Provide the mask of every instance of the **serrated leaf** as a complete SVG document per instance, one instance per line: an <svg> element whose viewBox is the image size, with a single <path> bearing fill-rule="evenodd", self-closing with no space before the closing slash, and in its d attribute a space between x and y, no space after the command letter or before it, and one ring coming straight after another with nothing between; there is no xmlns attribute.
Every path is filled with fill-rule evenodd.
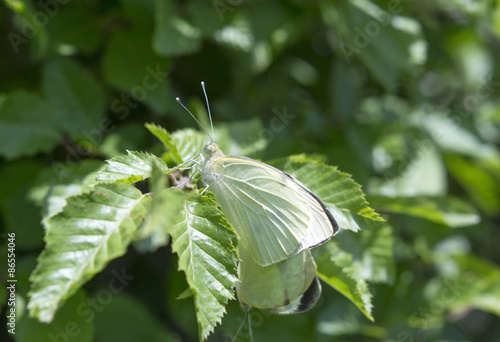
<svg viewBox="0 0 500 342"><path fill-rule="evenodd" d="M474 225L480 222L480 217L477 211L470 205L456 198L446 197L426 197L422 196L405 198L401 197L394 198L377 196L370 198L370 202L380 211L387 211L426 219L430 221L445 225L453 228Z"/></svg>
<svg viewBox="0 0 500 342"><path fill-rule="evenodd" d="M67 204L61 212L47 221L48 227L45 238L46 246L38 260L38 265L30 277L32 285L29 295L30 299L28 307L31 316L43 322L50 322L59 306L93 276L100 271L113 259L124 254L132 238L145 215L150 203L150 197L143 195L136 187L121 183L113 184L98 184L93 191L68 198Z"/></svg>
<svg viewBox="0 0 500 342"><path fill-rule="evenodd" d="M58 125L57 120L50 105L39 96L22 90L7 95L6 97L0 100L0 154L9 159L25 156L30 156L40 152L46 152L53 148L60 141L61 136L58 130Z"/></svg>
<svg viewBox="0 0 500 342"><path fill-rule="evenodd" d="M163 245L167 244L169 236L173 229L172 227L182 221L182 210L188 194L176 188L167 188L167 181L166 176L156 162L153 162L152 173L150 180L150 190L153 192L151 208L146 217L143 224L138 232L137 237L138 240L134 246L141 251L153 251Z"/></svg>
<svg viewBox="0 0 500 342"><path fill-rule="evenodd" d="M373 322L371 296L367 283L362 276L359 267L353 263L352 256L338 248L335 243L330 242L320 247L319 256L315 257L318 271L318 276L326 283L331 286L350 300L356 305L367 318Z"/></svg>
<svg viewBox="0 0 500 342"><path fill-rule="evenodd" d="M120 181L126 183L133 183L150 177L152 169L152 161L156 162L161 171L165 173L168 171L168 167L163 160L152 154L134 151L128 151L127 155L118 156L106 161L108 165L103 170L98 172L96 176L96 180L105 182L114 181Z"/></svg>
<svg viewBox="0 0 500 342"><path fill-rule="evenodd" d="M297 179L307 187L317 196L331 209L334 216L339 222L339 226L343 229L358 231L360 227L355 214L368 219L382 222L383 220L374 210L369 207L364 194L361 189L361 186L354 181L349 174L340 171L334 167L319 163L315 159L311 159L304 155L293 156L273 162L275 166Z"/></svg>
<svg viewBox="0 0 500 342"><path fill-rule="evenodd" d="M192 159L198 154L202 152L204 142L207 138L205 134L200 132L193 129L185 129L176 131L171 135L171 139L177 148L179 154L184 162Z"/></svg>
<svg viewBox="0 0 500 342"><path fill-rule="evenodd" d="M167 150L171 152L174 159L177 164L182 164L183 160L177 149L176 145L171 141L170 134L162 126L156 125L152 123L150 124L146 123L145 126L147 129L161 141Z"/></svg>
<svg viewBox="0 0 500 342"><path fill-rule="evenodd" d="M220 323L225 311L225 306L229 299L234 299L234 291L233 287L237 278L236 270L237 258L232 242L236 237L234 232L218 208L217 204L212 198L193 195L185 204L183 218L183 222L177 225L173 235L172 250L179 255L179 269L185 271L187 281L193 293L199 329L200 340L204 340L213 330L216 325Z"/></svg>
<svg viewBox="0 0 500 342"><path fill-rule="evenodd" d="M60 58L49 62L44 66L42 73L42 81L44 94L52 106L58 121L59 126L70 135L73 139L86 138L92 133L89 133L97 128L104 115L106 106L105 91L103 87L88 71L72 60Z"/></svg>
<svg viewBox="0 0 500 342"><path fill-rule="evenodd" d="M66 204L66 198L83 192L89 190L89 184L93 182L95 178L95 174L102 166L102 162L88 159L83 161L77 165L72 165L64 175L58 174L52 168L47 169L40 173L35 184L31 189L29 195L30 199L38 205L42 207L42 223L45 224L46 219L56 214L62 210Z"/></svg>

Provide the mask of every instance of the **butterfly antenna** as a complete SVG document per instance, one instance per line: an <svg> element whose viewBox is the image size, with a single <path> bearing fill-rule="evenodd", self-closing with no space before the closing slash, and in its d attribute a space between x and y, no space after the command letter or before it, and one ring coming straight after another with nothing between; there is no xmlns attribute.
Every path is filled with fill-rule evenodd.
<svg viewBox="0 0 500 342"><path fill-rule="evenodd" d="M210 122L212 133L212 143L214 140L214 131L213 126L211 113L209 103L204 81L202 81L201 84L204 94L206 101L207 108Z"/></svg>
<svg viewBox="0 0 500 342"><path fill-rule="evenodd" d="M213 137L210 134L206 129L200 122L192 113L181 101L179 97L176 97L176 101L187 111L198 124L206 133L212 141L214 141Z"/></svg>

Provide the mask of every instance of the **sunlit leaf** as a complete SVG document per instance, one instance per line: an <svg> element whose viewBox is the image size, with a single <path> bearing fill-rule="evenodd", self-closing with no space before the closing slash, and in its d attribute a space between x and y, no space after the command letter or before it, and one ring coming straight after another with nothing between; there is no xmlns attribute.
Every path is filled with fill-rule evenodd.
<svg viewBox="0 0 500 342"><path fill-rule="evenodd" d="M318 269L318 276L326 283L334 288L354 303L368 319L373 321L372 310L373 306L371 301L372 295L369 290L367 283L362 276L360 268L353 263L352 256L338 248L333 242L320 247L319 255L315 258Z"/></svg>
<svg viewBox="0 0 500 342"><path fill-rule="evenodd" d="M450 172L465 190L471 198L474 201L486 212L491 214L500 212L500 184L490 173L474 163L458 155L447 155L445 159Z"/></svg>
<svg viewBox="0 0 500 342"><path fill-rule="evenodd" d="M369 197L372 204L380 211L387 211L395 213L419 217L454 228L455 227L461 227L473 225L479 223L480 217L477 211L467 203L452 197L420 197L395 198L387 197Z"/></svg>
<svg viewBox="0 0 500 342"><path fill-rule="evenodd" d="M215 201L211 198L195 195L185 202L184 213L184 221L176 226L173 236L172 250L179 255L179 269L185 271L187 281L193 293L198 323L200 340L205 339L221 321L228 300L234 298L234 284L237 278L236 271L237 256L232 242L235 238L235 234L219 210Z"/></svg>
<svg viewBox="0 0 500 342"><path fill-rule="evenodd" d="M444 195L447 189L445 168L442 160L434 145L428 141L422 141L421 146L417 148L417 154L414 156L405 156L405 169L401 174L395 175L389 174L385 178L377 179L373 179L368 188L369 195L379 195L389 197L439 196Z"/></svg>
<svg viewBox="0 0 500 342"><path fill-rule="evenodd" d="M166 149L172 153L173 157L177 164L182 164L183 160L181 156L177 150L176 146L171 140L170 134L162 127L154 124L150 124L146 123L145 127L160 140Z"/></svg>
<svg viewBox="0 0 500 342"><path fill-rule="evenodd" d="M182 129L184 130L179 130L172 133L171 138L176 147L178 152L182 158L183 161L185 162L190 160L202 152L204 141L208 138L204 133L191 129Z"/></svg>
<svg viewBox="0 0 500 342"><path fill-rule="evenodd" d="M121 181L127 183L132 183L151 177L152 163L154 160L164 173L168 172L168 167L163 160L152 154L143 152L129 151L127 155L118 156L106 161L107 163L103 170L98 172L96 176L96 180L105 182L112 181Z"/></svg>
<svg viewBox="0 0 500 342"><path fill-rule="evenodd" d="M341 172L337 168L314 162L305 155L298 155L273 162L273 164L288 174L296 178L306 186L327 205L327 207L332 208L332 213L339 222L339 226L343 229L358 231L363 223L363 221L357 222L357 214L362 218L366 218L377 221L384 221L379 215L369 207L360 185L353 181L349 174Z"/></svg>
<svg viewBox="0 0 500 342"><path fill-rule="evenodd" d="M152 174L150 180L150 189L152 193L152 201L151 208L146 217L136 237L138 240L135 245L140 251L154 251L159 247L165 245L169 240L169 234L172 233L174 225L182 221L182 209L187 198L187 194L178 189L172 188L167 188L167 181L166 176L155 162L153 162Z"/></svg>
<svg viewBox="0 0 500 342"><path fill-rule="evenodd" d="M59 306L82 286L86 282L105 267L111 260L125 253L132 238L145 215L151 199L132 186L121 183L95 185L94 191L67 198L67 204L61 212L47 221L48 226L45 239L47 245L39 258L37 267L30 277L32 285L29 295L30 299L28 306L31 316L43 322L51 322Z"/></svg>

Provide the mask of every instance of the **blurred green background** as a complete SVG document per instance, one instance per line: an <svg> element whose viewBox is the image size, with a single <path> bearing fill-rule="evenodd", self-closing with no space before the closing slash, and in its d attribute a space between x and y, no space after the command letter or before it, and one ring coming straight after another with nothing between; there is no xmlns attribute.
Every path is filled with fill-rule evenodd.
<svg viewBox="0 0 500 342"><path fill-rule="evenodd" d="M29 319L25 311L28 277L43 246L43 221L47 206L56 205L58 191L78 193L82 187L58 186L79 179L102 166L104 160L133 149L163 153L160 145L143 125L152 121L171 131L197 125L175 101L177 96L206 123L205 108L200 82L205 81L216 127L229 131L226 153L238 153L265 160L301 153L324 155L325 161L351 174L363 187L372 207L382 213L392 228L386 239L393 239L393 272L382 280L367 276L372 290L375 322L369 322L351 303L332 289L324 288L322 300L309 314L278 318L256 310L252 315L255 342L279 338L291 341L500 341L500 159L500 75L497 64L500 51L500 1L486 1L368 1L245 1L241 0L181 1L4 0L0 8L0 150L1 304L6 304L7 232L16 232L16 262L18 322L15 336L0 331L1 340L32 341L197 341L197 335L192 298L175 300L186 288L184 275L176 271L176 260L168 246L143 255L132 248L86 285L62 310L50 326ZM234 300L222 325L209 340L230 341L244 315ZM124 269L134 279L109 299L108 284L115 270ZM97 303L92 312L79 312L77 306L86 296ZM238 340L248 340L248 330L244 327ZM74 332L67 322L75 321L79 330ZM0 322L5 326L5 305Z"/></svg>

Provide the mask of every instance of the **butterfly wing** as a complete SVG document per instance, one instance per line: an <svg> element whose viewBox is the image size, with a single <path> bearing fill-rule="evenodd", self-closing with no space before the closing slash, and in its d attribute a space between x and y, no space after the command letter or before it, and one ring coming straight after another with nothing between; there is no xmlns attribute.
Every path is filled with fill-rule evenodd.
<svg viewBox="0 0 500 342"><path fill-rule="evenodd" d="M284 260L304 250L315 246L331 238L338 230L337 224L322 202L304 186L278 169L249 158L237 156L223 156L211 159L204 166L203 179L209 186L226 217L233 226L239 238L239 243L252 257L259 266L267 266Z"/></svg>
<svg viewBox="0 0 500 342"><path fill-rule="evenodd" d="M314 306L321 294L321 287L316 276L316 266L309 250L305 250L281 262L264 267L258 265L253 260L244 250L240 249L240 254L241 260L238 267L238 281L236 284L236 289L239 301L242 305L254 307L266 310L276 314L291 314L303 312L308 310Z"/></svg>

